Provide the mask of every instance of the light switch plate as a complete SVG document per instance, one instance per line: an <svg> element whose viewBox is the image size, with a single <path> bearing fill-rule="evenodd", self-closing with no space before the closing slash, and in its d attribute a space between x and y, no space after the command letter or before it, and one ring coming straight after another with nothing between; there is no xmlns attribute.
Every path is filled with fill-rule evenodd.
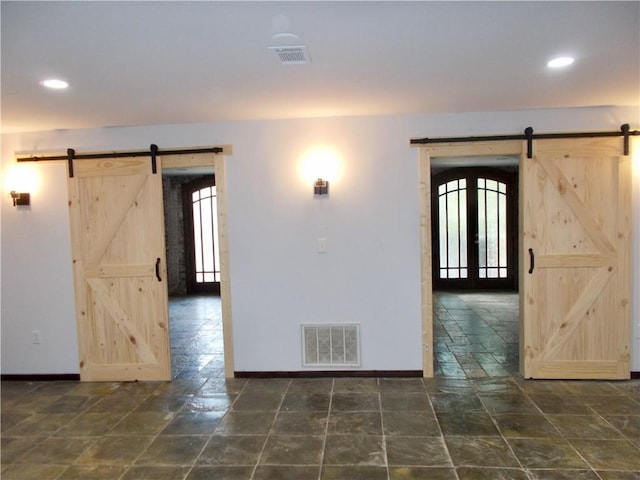
<svg viewBox="0 0 640 480"><path fill-rule="evenodd" d="M317 239L317 253L318 253L322 254L327 253L327 242L326 238L322 237L321 237Z"/></svg>

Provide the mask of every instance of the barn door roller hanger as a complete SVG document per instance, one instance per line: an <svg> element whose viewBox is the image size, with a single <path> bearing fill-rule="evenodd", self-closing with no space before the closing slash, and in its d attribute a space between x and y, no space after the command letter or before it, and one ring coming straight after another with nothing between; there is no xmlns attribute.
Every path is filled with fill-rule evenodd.
<svg viewBox="0 0 640 480"><path fill-rule="evenodd" d="M74 178L74 161L86 159L105 159L131 157L139 157L150 156L152 171L153 175L157 173L157 155L181 155L190 154L209 153L220 154L225 150L221 147L206 147L186 149L176 149L160 150L156 144L151 144L149 150L145 151L123 151L98 153L76 154L76 151L72 148L67 149L66 155L60 155L40 156L34 155L27 157L18 158L17 162L65 161L68 163L68 173L70 178Z"/></svg>
<svg viewBox="0 0 640 480"><path fill-rule="evenodd" d="M603 137L615 137L619 136L623 137L623 155L629 155L629 137L640 135L640 131L636 130L631 131L629 124L624 124L620 127L620 131L596 132L545 133L539 134L535 134L532 127L527 127L523 134L509 135L478 136L462 137L423 138L410 140L410 145L419 145L445 143L458 143L473 142L511 140L527 140L527 158L533 158L533 140L544 139L588 138Z"/></svg>

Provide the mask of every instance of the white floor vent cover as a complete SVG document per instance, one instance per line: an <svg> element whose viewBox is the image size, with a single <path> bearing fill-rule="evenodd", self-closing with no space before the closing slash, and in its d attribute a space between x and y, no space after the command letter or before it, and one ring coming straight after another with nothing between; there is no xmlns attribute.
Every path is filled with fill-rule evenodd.
<svg viewBox="0 0 640 480"><path fill-rule="evenodd" d="M303 361L303 366L342 367L355 367L360 366L359 324L334 325L320 324L318 325L302 325Z"/></svg>

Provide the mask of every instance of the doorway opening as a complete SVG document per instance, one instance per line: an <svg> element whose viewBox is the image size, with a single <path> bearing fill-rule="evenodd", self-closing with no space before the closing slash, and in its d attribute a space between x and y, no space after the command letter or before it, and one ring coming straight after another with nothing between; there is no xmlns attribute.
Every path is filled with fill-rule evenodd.
<svg viewBox="0 0 640 480"><path fill-rule="evenodd" d="M482 291L442 290L433 292L434 376L439 376L459 378L481 378L517 375L519 368L519 294L514 291Z"/></svg>
<svg viewBox="0 0 640 480"><path fill-rule="evenodd" d="M200 377L203 381L210 377L225 377L222 308L220 293L220 255L217 243L218 233L215 177L213 168L205 169L180 169L164 171L163 181L169 303L170 338L173 378Z"/></svg>
<svg viewBox="0 0 640 480"><path fill-rule="evenodd" d="M508 157L434 158L431 162L431 205L434 375L457 378L480 378L515 375L519 370L518 222L518 156Z"/></svg>

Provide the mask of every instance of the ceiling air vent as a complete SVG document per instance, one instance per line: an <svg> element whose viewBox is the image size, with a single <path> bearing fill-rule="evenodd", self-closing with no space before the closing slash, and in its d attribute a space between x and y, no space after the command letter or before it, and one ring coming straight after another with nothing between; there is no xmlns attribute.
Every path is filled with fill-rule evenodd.
<svg viewBox="0 0 640 480"><path fill-rule="evenodd" d="M306 46L272 46L268 48L275 52L283 65L301 65L309 63L311 62Z"/></svg>

